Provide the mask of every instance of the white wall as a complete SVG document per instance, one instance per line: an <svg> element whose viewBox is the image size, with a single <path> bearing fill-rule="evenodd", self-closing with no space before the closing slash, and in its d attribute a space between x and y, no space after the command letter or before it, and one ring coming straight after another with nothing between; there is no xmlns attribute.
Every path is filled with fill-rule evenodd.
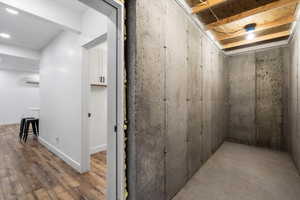
<svg viewBox="0 0 300 200"><path fill-rule="evenodd" d="M91 154L106 150L107 144L107 88L91 87L91 99L90 97L91 111L92 115L90 121L90 148Z"/></svg>
<svg viewBox="0 0 300 200"><path fill-rule="evenodd" d="M83 45L90 42L91 41L103 34L107 33L107 17L96 11L92 9L88 9L82 16L81 22L81 32L82 30L81 37L81 44Z"/></svg>
<svg viewBox="0 0 300 200"><path fill-rule="evenodd" d="M89 91L90 91L89 107L90 111L88 112L92 113L92 115L89 121L90 129L90 150L91 154L106 150L107 144L107 91L107 87L91 87ZM106 42L96 47L101 49L104 53L105 57L104 58L104 73L106 76L107 72L107 44ZM89 67L99 67L97 66L89 65ZM95 72L95 70L92 71Z"/></svg>
<svg viewBox="0 0 300 200"><path fill-rule="evenodd" d="M107 88L103 88L91 87L90 90L90 97L89 102L90 111L92 114L90 121L89 119L90 131L90 153L96 153L100 151L106 150L107 140ZM107 17L96 11L92 9L88 9L82 16L82 23L81 30L82 28L81 40L81 44L84 45L92 41L102 35L107 33ZM101 47L107 56L107 44L106 42L99 46ZM107 67L107 59L105 59L105 67Z"/></svg>
<svg viewBox="0 0 300 200"><path fill-rule="evenodd" d="M82 35L75 34L71 32L66 31L62 33L45 48L41 56L40 73L41 103L40 120L41 118L40 139L41 143L45 145L49 149L59 156L75 169L81 172L81 163L82 157L81 152L82 148L81 144L82 116L82 66L82 46L93 39L99 37L106 29L106 22L101 15L95 13L91 10L84 14L81 21ZM101 143L92 143L96 146Z"/></svg>
<svg viewBox="0 0 300 200"><path fill-rule="evenodd" d="M30 107L39 107L39 87L30 85L24 83L24 78L32 78L38 80L39 76L37 73L23 72L19 71L3 70L0 69L0 112L0 125L7 124L12 124L19 123L21 118L24 113L30 113L28 109Z"/></svg>
<svg viewBox="0 0 300 200"><path fill-rule="evenodd" d="M81 68L81 49L78 35L71 32L63 32L47 47L43 50L40 67L40 83L41 103L40 120L41 126L40 134L41 142L58 155L77 170L80 170L81 152L81 116L82 112L81 108L82 104L81 99Z"/></svg>

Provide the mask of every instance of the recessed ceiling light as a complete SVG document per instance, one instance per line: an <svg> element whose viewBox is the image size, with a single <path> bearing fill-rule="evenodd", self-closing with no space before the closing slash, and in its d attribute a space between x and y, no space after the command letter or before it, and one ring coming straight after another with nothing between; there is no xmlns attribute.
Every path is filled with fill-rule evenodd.
<svg viewBox="0 0 300 200"><path fill-rule="evenodd" d="M9 34L5 33L0 33L0 37L4 38L5 39L10 39L11 37Z"/></svg>
<svg viewBox="0 0 300 200"><path fill-rule="evenodd" d="M20 12L11 8L6 8L6 11L11 14L16 15L20 14L18 13Z"/></svg>
<svg viewBox="0 0 300 200"><path fill-rule="evenodd" d="M246 37L247 40L253 40L255 37L254 33L248 33Z"/></svg>

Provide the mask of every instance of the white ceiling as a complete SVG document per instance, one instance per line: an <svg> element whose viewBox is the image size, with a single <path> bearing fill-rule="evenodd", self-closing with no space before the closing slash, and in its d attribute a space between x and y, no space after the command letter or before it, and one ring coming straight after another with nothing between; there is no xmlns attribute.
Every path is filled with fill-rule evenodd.
<svg viewBox="0 0 300 200"><path fill-rule="evenodd" d="M0 69L16 70L23 71L30 71L35 72L39 70L39 61L37 60L33 60L25 58L18 57L7 55L0 54Z"/></svg>
<svg viewBox="0 0 300 200"><path fill-rule="evenodd" d="M32 50L40 50L46 46L49 42L63 30L61 26L47 21L27 13L19 11L19 15L10 15L5 9L8 7L4 4L0 4L0 33L7 33L11 35L11 39L7 40L7 39L0 38L0 43L18 46L24 48L28 48ZM80 13L81 14L86 11L88 7L76 0L51 0L56 2L60 5L67 8L68 10L72 10L72 12Z"/></svg>
<svg viewBox="0 0 300 200"><path fill-rule="evenodd" d="M26 13L20 11L19 15L11 15L5 11L6 6L0 4L0 33L7 33L11 35L11 39L6 39L0 38L0 43L17 46L34 50L40 50L45 46L57 35L62 31L61 27Z"/></svg>
<svg viewBox="0 0 300 200"><path fill-rule="evenodd" d="M74 11L75 12L83 13L84 12L88 9L88 7L77 0L55 0L55 1L64 6L65 6L70 9Z"/></svg>
<svg viewBox="0 0 300 200"><path fill-rule="evenodd" d="M4 39L0 37L0 44L1 44L19 47L36 51L40 51L45 47L60 33L65 29L61 26L25 12L19 10L19 15L14 15L10 14L6 11L7 5L0 3L0 33L7 33L11 35L11 39ZM15 56L0 54L0 69L8 69L30 71L37 71L39 67L39 62L35 60L28 59ZM81 14L86 11L88 7L76 0L50 0L56 2L63 7L64 7L73 12Z"/></svg>

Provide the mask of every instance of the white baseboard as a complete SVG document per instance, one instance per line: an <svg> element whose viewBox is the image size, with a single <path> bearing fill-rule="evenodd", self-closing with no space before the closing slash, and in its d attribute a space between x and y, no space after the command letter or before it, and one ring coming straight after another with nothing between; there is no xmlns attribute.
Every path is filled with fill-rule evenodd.
<svg viewBox="0 0 300 200"><path fill-rule="evenodd" d="M95 147L91 147L90 149L90 153L91 155L99 152L106 151L107 149L107 145L105 144L101 145Z"/></svg>
<svg viewBox="0 0 300 200"><path fill-rule="evenodd" d="M0 123L0 126L15 126L21 124L19 123Z"/></svg>
<svg viewBox="0 0 300 200"><path fill-rule="evenodd" d="M38 137L39 142L44 146L50 151L52 152L64 161L78 172L80 173L81 171L81 164L76 161L75 161L69 156L63 152L53 145L51 144L41 137Z"/></svg>

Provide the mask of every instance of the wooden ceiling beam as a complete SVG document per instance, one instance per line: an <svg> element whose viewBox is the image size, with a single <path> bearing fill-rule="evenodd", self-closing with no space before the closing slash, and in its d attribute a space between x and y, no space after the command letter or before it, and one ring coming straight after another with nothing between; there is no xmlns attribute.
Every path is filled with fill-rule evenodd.
<svg viewBox="0 0 300 200"><path fill-rule="evenodd" d="M295 21L296 19L296 17L294 16L288 16L278 19L274 20L274 21L263 24L257 25L254 31L255 32L262 31L268 29L273 28L284 25L289 24ZM219 34L215 37L220 41L233 38L245 35L247 34L247 31L244 29L242 29L242 30L233 34L221 35Z"/></svg>
<svg viewBox="0 0 300 200"><path fill-rule="evenodd" d="M256 14L264 12L270 10L282 7L300 2L300 0L279 0L274 2L255 8L251 10L246 11L233 16L225 18L215 22L211 23L207 25L206 26L207 29L210 30L216 27L233 22Z"/></svg>
<svg viewBox="0 0 300 200"><path fill-rule="evenodd" d="M193 7L192 8L192 13L195 14L207 9L211 7L222 3L226 1L227 0L208 0L204 2L198 4Z"/></svg>
<svg viewBox="0 0 300 200"><path fill-rule="evenodd" d="M257 37L255 39L251 40L245 40L247 39L240 41L231 43L223 45L223 49L226 49L240 46L250 44L267 40L269 40L286 36L290 35L290 31L288 30L286 31L284 31L270 34Z"/></svg>

